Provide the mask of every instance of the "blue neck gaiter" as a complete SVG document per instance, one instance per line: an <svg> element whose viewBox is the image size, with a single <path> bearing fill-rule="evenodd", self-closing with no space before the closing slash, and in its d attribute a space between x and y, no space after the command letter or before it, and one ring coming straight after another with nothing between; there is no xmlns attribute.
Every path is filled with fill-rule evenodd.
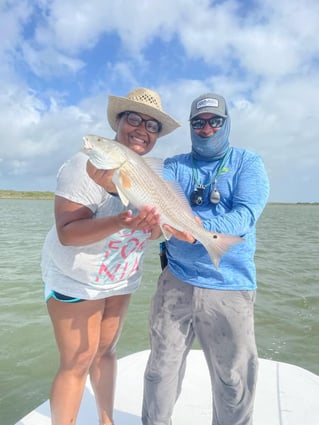
<svg viewBox="0 0 319 425"><path fill-rule="evenodd" d="M193 157L197 160L208 161L212 161L220 159L225 155L229 146L230 122L230 117L228 116L225 121L223 126L212 136L207 138L203 138L198 134L190 126L191 133L192 149L192 153Z"/></svg>

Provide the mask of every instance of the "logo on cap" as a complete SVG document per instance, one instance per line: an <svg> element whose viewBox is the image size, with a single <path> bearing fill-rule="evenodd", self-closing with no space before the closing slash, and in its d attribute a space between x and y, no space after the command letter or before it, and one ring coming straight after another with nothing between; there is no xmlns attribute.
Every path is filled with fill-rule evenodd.
<svg viewBox="0 0 319 425"><path fill-rule="evenodd" d="M209 106L218 108L219 104L218 100L217 99L209 98L204 98L206 99L201 99L201 100L197 102L197 109L198 109Z"/></svg>

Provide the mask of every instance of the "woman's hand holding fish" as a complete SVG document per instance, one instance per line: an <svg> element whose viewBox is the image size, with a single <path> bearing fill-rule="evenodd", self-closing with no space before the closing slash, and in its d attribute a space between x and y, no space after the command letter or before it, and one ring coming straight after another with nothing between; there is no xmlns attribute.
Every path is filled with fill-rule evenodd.
<svg viewBox="0 0 319 425"><path fill-rule="evenodd" d="M114 172L114 170L109 170L97 169L88 159L87 164L87 172L90 178L95 181L98 185L102 186L107 192L112 193L117 193L117 189L112 181L112 177Z"/></svg>
<svg viewBox="0 0 319 425"><path fill-rule="evenodd" d="M132 211L130 210L119 213L117 217L120 222L119 225L123 228L128 228L134 230L147 230L151 231L152 235L152 240L160 236L159 223L159 215L154 208L149 207L145 206L140 212L140 213L135 216L132 215Z"/></svg>

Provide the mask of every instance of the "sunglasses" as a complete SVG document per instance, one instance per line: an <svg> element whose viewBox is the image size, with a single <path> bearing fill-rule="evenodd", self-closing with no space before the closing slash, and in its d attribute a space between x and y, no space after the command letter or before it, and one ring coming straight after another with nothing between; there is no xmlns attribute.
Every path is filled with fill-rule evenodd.
<svg viewBox="0 0 319 425"><path fill-rule="evenodd" d="M144 119L138 114L134 112L127 111L120 115L120 116L125 115L126 117L127 123L134 127L138 127L143 123L145 123L145 127L148 132L153 133L158 133L161 131L162 127L161 123L156 120L152 119Z"/></svg>
<svg viewBox="0 0 319 425"><path fill-rule="evenodd" d="M211 128L221 128L223 125L225 121L225 118L221 117L212 117L208 119L200 118L194 118L191 120L191 124L192 128L196 130L203 129L207 123L209 124Z"/></svg>

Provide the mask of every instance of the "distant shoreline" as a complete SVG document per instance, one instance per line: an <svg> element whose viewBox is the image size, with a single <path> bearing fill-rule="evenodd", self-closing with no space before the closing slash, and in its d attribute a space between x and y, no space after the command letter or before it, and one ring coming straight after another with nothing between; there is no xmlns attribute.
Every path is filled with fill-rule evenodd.
<svg viewBox="0 0 319 425"><path fill-rule="evenodd" d="M26 191L4 190L0 190L0 199L16 199L39 200L53 200L55 195L54 192L44 191ZM284 205L319 205L319 202L269 202L269 204Z"/></svg>
<svg viewBox="0 0 319 425"><path fill-rule="evenodd" d="M26 191L4 190L0 190L0 199L20 199L41 200L53 200L54 198L54 192L42 191Z"/></svg>

